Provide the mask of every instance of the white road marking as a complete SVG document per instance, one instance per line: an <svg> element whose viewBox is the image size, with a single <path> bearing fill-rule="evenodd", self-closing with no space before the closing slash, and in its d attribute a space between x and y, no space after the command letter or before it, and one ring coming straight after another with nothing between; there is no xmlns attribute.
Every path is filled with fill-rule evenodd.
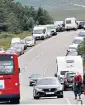
<svg viewBox="0 0 85 105"><path fill-rule="evenodd" d="M71 104L68 98L65 98L66 102L67 100L68 105L72 105Z"/></svg>

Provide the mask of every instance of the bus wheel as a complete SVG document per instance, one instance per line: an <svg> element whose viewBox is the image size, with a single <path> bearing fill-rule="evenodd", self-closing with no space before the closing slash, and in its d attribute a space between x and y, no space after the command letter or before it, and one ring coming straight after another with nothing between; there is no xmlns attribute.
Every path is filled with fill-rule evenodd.
<svg viewBox="0 0 85 105"><path fill-rule="evenodd" d="M19 104L20 102L20 100L18 99L13 99L15 100L10 100L10 104Z"/></svg>

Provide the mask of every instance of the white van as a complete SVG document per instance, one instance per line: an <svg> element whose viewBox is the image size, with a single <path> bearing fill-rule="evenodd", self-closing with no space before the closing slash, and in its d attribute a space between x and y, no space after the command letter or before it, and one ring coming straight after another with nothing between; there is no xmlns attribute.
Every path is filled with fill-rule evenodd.
<svg viewBox="0 0 85 105"><path fill-rule="evenodd" d="M75 37L72 43L73 44L79 45L80 44L84 41L84 38L82 37Z"/></svg>
<svg viewBox="0 0 85 105"><path fill-rule="evenodd" d="M72 17L70 18L66 18L65 21L65 29L68 30L73 30L71 29L76 30L78 29L78 24L76 20L76 18Z"/></svg>
<svg viewBox="0 0 85 105"><path fill-rule="evenodd" d="M33 37L35 37L35 39L43 39L43 40L47 38L47 30L46 26L42 25L38 25L40 26L35 26L33 30Z"/></svg>
<svg viewBox="0 0 85 105"><path fill-rule="evenodd" d="M11 45L15 43L20 43L21 39L19 38L12 38L11 43Z"/></svg>
<svg viewBox="0 0 85 105"><path fill-rule="evenodd" d="M56 60L57 70L57 74L56 72L57 76L58 76L63 79L66 72L71 72L69 71L74 72L79 72L82 76L83 74L83 61L81 57L82 56L59 56L61 57L57 57Z"/></svg>

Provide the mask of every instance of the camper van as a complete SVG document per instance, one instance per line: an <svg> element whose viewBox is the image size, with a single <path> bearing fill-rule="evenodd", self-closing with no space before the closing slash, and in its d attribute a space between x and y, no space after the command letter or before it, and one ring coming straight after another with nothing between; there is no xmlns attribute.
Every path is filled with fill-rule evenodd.
<svg viewBox="0 0 85 105"><path fill-rule="evenodd" d="M33 37L36 39L43 39L43 40L47 38L47 28L43 25L37 25L39 26L35 26L33 30Z"/></svg>
<svg viewBox="0 0 85 105"><path fill-rule="evenodd" d="M83 74L83 61L81 57L82 56L59 56L61 57L57 57L56 60L57 70L56 74L63 82L63 79L65 75L65 73L70 72L79 72L82 76Z"/></svg>
<svg viewBox="0 0 85 105"><path fill-rule="evenodd" d="M77 30L78 28L78 24L76 20L77 19L73 17L71 18L66 18L65 21L65 30Z"/></svg>

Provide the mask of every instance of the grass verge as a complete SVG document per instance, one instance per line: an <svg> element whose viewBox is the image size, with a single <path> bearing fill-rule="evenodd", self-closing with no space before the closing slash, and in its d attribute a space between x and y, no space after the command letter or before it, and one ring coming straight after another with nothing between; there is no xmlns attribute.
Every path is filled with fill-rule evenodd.
<svg viewBox="0 0 85 105"><path fill-rule="evenodd" d="M9 35L10 37L1 38L0 41L0 48L2 45L5 50L6 50L10 47L11 39L17 37L21 38L22 39L28 36L31 36L32 34L28 32L24 32L20 34L13 34L5 33L1 33L0 36L6 35L4 36Z"/></svg>

